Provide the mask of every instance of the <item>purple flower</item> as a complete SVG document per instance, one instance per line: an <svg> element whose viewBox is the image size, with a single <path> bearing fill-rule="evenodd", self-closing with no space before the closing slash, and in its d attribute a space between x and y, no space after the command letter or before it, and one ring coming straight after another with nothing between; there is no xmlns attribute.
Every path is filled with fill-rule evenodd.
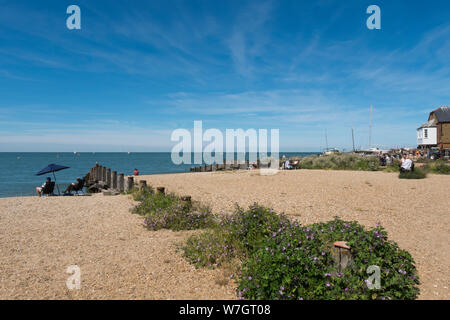
<svg viewBox="0 0 450 320"><path fill-rule="evenodd" d="M248 280L250 280L251 282L252 278L251 275L250 277L249 275Z"/></svg>

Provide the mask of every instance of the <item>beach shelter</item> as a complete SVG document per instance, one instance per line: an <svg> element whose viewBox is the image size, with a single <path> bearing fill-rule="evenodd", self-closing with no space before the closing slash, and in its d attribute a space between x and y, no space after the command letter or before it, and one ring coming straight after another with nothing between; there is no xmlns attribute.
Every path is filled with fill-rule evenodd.
<svg viewBox="0 0 450 320"><path fill-rule="evenodd" d="M58 186L56 183L56 179L55 172L66 169L70 168L68 167L55 164L49 164L48 166L39 171L36 175L38 176L43 175L49 173L53 173L55 184L56 185L58 190L58 194L60 194L60 191Z"/></svg>

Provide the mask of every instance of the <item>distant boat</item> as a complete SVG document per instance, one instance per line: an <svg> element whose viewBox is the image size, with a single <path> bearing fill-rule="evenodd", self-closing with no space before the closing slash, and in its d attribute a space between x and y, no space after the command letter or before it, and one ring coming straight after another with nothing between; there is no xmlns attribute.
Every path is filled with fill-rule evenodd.
<svg viewBox="0 0 450 320"><path fill-rule="evenodd" d="M327 149L324 153L323 151L323 155L331 155L337 153L339 153L339 150L335 148L331 148Z"/></svg>
<svg viewBox="0 0 450 320"><path fill-rule="evenodd" d="M373 148L364 149L355 151L356 153L373 154L379 154L380 152L384 154L390 152L390 150L385 150L377 148L371 147Z"/></svg>

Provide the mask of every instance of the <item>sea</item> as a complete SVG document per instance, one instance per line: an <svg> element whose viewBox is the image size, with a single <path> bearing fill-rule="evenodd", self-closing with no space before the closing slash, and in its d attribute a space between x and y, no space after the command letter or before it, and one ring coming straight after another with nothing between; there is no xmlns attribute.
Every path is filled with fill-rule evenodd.
<svg viewBox="0 0 450 320"><path fill-rule="evenodd" d="M0 198L35 195L35 186L41 186L44 182L46 177L50 177L54 180L52 173L36 177L36 173L50 164L56 164L70 167L68 169L62 170L55 173L57 185L62 192L70 183L75 182L77 177L83 177L96 163L126 175L132 175L134 169L137 168L141 175L164 174L188 172L191 167L199 165L187 164L183 164L177 165L172 162L170 152L152 152L148 153L138 152L116 152L112 153L100 152L46 153L28 152L0 152ZM313 152L280 152L280 156L306 156L319 153ZM246 157L248 160L248 153Z"/></svg>

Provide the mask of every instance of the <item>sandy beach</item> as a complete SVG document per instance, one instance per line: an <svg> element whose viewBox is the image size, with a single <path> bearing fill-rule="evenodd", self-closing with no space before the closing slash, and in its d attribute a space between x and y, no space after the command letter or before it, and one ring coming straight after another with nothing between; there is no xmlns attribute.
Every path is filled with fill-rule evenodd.
<svg viewBox="0 0 450 320"><path fill-rule="evenodd" d="M151 232L142 227L142 217L131 214L129 210L135 203L127 196L111 196L96 195L89 197L55 197L45 198L29 197L0 199L0 281L0 299L235 299L233 283L222 286L223 275L220 270L197 270L185 261L176 250L176 244L186 239L191 232L174 232L166 230ZM193 199L209 204L216 213L232 212L235 203L245 206L257 202L294 217L304 224L330 220L336 215L347 220L355 220L370 227L379 222L387 229L390 238L412 254L416 262L421 280L421 299L449 299L450 236L450 176L430 175L425 180L400 180L395 173L376 172L297 170L281 172L273 176L260 176L257 171L199 173L141 176L139 180L145 179L153 187L164 186L168 191L183 195L191 195ZM66 287L66 267L77 264L81 270L82 289L69 291Z"/></svg>

